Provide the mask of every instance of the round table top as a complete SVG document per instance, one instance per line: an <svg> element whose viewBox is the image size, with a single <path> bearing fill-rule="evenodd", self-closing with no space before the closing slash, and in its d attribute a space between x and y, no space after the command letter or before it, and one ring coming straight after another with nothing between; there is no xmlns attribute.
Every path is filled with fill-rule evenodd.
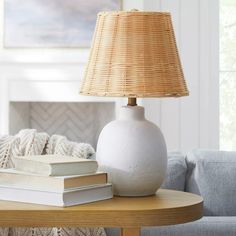
<svg viewBox="0 0 236 236"><path fill-rule="evenodd" d="M113 227L131 227L154 226L177 224L184 223L196 220L202 217L203 211L203 198L194 194L178 191L159 189L155 196L143 197L115 197L112 199L81 205L74 206L65 208L23 203L4 201L0 201L0 226L36 227L69 226L86 226L90 227L94 226Z"/></svg>

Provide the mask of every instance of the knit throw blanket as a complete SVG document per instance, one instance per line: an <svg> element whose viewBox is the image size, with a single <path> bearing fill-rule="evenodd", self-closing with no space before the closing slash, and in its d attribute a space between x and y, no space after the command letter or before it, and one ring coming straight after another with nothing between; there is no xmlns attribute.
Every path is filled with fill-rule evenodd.
<svg viewBox="0 0 236 236"><path fill-rule="evenodd" d="M33 129L26 129L20 131L17 135L13 136L4 136L0 137L0 168L9 168L13 167L12 157L17 155L22 156L37 155L52 154L56 154L72 156L80 158L90 158L94 154L94 150L91 145L83 143L77 143L69 141L66 137L57 135L50 136L46 133L39 133ZM0 228L0 236L69 236L106 236L105 232L103 228L89 228L82 227L78 228Z"/></svg>

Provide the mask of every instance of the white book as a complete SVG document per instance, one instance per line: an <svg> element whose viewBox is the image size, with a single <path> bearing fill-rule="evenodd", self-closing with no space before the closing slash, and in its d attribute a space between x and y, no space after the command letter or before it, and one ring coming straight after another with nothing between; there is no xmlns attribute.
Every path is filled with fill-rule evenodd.
<svg viewBox="0 0 236 236"><path fill-rule="evenodd" d="M58 192L62 192L68 189L94 185L99 184L103 184L107 183L107 174L105 173L99 172L91 174L82 175L62 176L43 176L36 174L25 172L20 171L13 169L0 169L0 186L4 186L29 189L34 190Z"/></svg>
<svg viewBox="0 0 236 236"><path fill-rule="evenodd" d="M63 207L76 205L93 202L113 198L112 188L112 184L106 184L104 185L96 185L98 186L80 188L66 191L62 193L54 192L38 191L20 188L13 188L4 186L0 186L0 200L13 201L19 202L39 204L55 206L59 206Z"/></svg>
<svg viewBox="0 0 236 236"><path fill-rule="evenodd" d="M33 156L15 156L13 159L14 164L16 169L21 171L33 173L46 176L59 176L74 175L78 175L94 173L97 171L98 165L95 160L85 159L67 156L55 155L37 155Z"/></svg>

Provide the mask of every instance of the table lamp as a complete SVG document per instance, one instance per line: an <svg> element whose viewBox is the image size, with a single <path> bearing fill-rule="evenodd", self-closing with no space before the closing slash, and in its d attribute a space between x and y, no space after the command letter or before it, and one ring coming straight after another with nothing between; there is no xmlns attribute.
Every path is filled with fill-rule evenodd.
<svg viewBox="0 0 236 236"><path fill-rule="evenodd" d="M170 13L160 12L145 12L133 11L100 12L98 16L89 59L80 91L81 95L116 97L128 97L128 105L121 107L117 120L111 122L104 127L99 137L97 147L97 160L101 170L108 173L108 179L113 185L115 195L124 196L142 196L153 195L161 185L165 176L167 165L167 150L165 141L161 130L153 123L145 119L144 108L137 105L136 98L141 98L150 97L154 98L165 97L179 97L188 95L188 91L184 78L176 44Z"/></svg>

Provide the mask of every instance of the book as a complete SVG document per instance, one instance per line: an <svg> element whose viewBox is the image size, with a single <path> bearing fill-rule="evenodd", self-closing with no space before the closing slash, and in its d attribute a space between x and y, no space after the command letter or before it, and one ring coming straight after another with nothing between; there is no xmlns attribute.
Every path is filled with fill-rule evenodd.
<svg viewBox="0 0 236 236"><path fill-rule="evenodd" d="M93 185L99 184L103 184L107 183L107 173L98 172L93 174L82 175L64 176L54 176L56 177L48 176L41 176L37 174L28 173L20 171L13 169L0 169L0 185L11 187L20 187L33 190L51 191L62 192L67 189Z"/></svg>
<svg viewBox="0 0 236 236"><path fill-rule="evenodd" d="M12 201L30 203L64 207L98 201L113 198L112 188L112 184L105 184L103 185L99 185L91 187L84 187L65 191L62 193L56 192L38 191L20 188L15 188L4 186L0 186L0 200Z"/></svg>
<svg viewBox="0 0 236 236"><path fill-rule="evenodd" d="M21 171L33 173L46 176L59 176L74 175L78 175L94 173L97 171L98 165L95 160L85 159L67 156L55 155L42 155L38 156L37 155L33 156L15 156L13 159L14 164L16 169Z"/></svg>

